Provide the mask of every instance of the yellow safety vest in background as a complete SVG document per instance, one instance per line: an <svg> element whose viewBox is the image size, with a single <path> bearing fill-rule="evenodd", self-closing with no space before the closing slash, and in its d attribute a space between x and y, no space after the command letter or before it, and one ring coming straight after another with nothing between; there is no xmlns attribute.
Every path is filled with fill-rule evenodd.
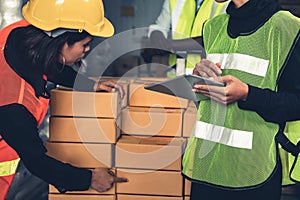
<svg viewBox="0 0 300 200"><path fill-rule="evenodd" d="M202 36L202 28L205 21L224 12L229 2L222 3L218 3L217 6L215 0L204 0L197 13L196 12L196 4L195 0L170 0L170 9L172 16L172 39L176 40L189 38L193 37ZM188 55L186 65L186 74L191 74L194 67L196 63L200 61L201 57L194 55ZM176 64L176 55L170 55L169 63L171 67ZM170 77L173 75L167 75Z"/></svg>
<svg viewBox="0 0 300 200"><path fill-rule="evenodd" d="M289 173L289 177L292 181L300 183L300 158L299 153L297 157L294 156L290 153L288 153L287 156L287 161L285 164L289 165L288 166L287 168ZM287 122L286 125L285 133L289 139L292 143L297 144L300 140L300 121L295 121L293 122Z"/></svg>

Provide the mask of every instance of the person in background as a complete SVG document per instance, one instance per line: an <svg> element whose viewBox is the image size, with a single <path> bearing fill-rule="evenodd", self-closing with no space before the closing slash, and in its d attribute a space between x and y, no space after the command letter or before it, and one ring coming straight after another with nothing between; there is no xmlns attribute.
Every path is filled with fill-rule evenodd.
<svg viewBox="0 0 300 200"><path fill-rule="evenodd" d="M83 57L90 49L89 44L94 36L103 37L109 37L113 35L114 29L112 25L104 16L102 0L66 0L62 1L42 0L30 0L24 5L22 12L25 19L11 24L0 31L0 132L1 136L0 145L0 199L5 199L20 159L22 160L26 167L32 174L53 185L61 192L92 189L101 192L107 191L117 182L124 182L128 179L115 177L109 169L100 168L94 169L83 169L61 162L46 155L46 149L38 135L38 128L46 113L49 101L49 92L46 87L47 80L57 84L69 87L82 91L105 91L109 92L120 91L120 95L123 96L123 89L113 81L102 81L96 82L74 71L71 66L75 64L80 64ZM74 86L75 79L81 83Z"/></svg>
<svg viewBox="0 0 300 200"><path fill-rule="evenodd" d="M204 22L208 19L225 12L228 3L217 4L214 0L165 0L163 4L161 12L155 23L149 26L148 38L149 36L151 43L157 49L146 49L143 55L147 59L155 54L176 53L176 51L189 51L193 50L198 51L202 50L202 27ZM200 56L190 55L187 57L186 68L186 74L192 74L192 71L196 63L200 60ZM169 60L169 65L173 67L176 63L176 54L171 54ZM168 39L169 30L171 30L171 39ZM175 76L170 73L167 75L170 77Z"/></svg>
<svg viewBox="0 0 300 200"><path fill-rule="evenodd" d="M202 198L211 200L228 199L261 200L266 199L279 200L281 195L282 167L278 151L278 137L282 136L285 126L292 128L289 123L300 119L300 80L298 76L299 72L300 54L300 20L289 12L281 10L276 0L231 0L227 8L226 13L209 20L204 24L203 33L204 47L208 57L200 61L194 69L193 74L213 79L227 84L223 87L195 84L193 91L208 97L210 99L200 101L198 115L194 131L188 143L183 159L183 173L185 177L192 181L191 194L191 200L202 199ZM216 2L222 3L228 0L216 0ZM298 132L298 142L300 137Z"/></svg>

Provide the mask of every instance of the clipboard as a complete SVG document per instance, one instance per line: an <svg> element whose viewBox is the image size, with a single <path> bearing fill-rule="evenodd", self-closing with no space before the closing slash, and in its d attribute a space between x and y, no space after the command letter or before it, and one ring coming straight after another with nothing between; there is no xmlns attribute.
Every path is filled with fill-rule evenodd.
<svg viewBox="0 0 300 200"><path fill-rule="evenodd" d="M192 91L194 84L204 84L217 86L221 87L225 87L225 83L219 82L206 78L194 75L181 75L171 79L157 83L145 86L144 87L145 89L154 91L162 93L187 99L195 101L199 101L199 100L203 99L204 96L200 94L196 93Z"/></svg>

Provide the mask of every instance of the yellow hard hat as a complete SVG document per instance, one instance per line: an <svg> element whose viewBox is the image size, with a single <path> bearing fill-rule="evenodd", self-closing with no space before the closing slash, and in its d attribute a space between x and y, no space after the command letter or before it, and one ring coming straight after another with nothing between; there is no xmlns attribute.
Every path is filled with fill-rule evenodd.
<svg viewBox="0 0 300 200"><path fill-rule="evenodd" d="M109 37L113 35L114 31L113 25L111 24L109 20L104 17L104 9L102 0L30 0L22 7L22 13L25 19L32 25L45 31L51 31L58 28L73 29L77 30L80 32L83 30L94 36Z"/></svg>

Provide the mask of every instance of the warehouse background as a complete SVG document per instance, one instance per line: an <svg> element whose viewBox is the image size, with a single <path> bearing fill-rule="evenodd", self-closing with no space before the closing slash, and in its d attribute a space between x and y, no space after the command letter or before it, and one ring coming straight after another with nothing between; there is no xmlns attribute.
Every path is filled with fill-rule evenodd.
<svg viewBox="0 0 300 200"><path fill-rule="evenodd" d="M119 45L128 46L142 46L143 40L147 35L147 31L137 34L135 30L139 28L143 28L147 27L154 22L160 11L163 0L104 0L106 15L113 23L117 34L127 31L131 31L132 35L131 40ZM121 56L112 63L105 72L105 75L114 76L121 76L125 75L135 77L154 76L164 76L163 70L162 70L155 66L147 65L143 65L144 61L140 55L141 51L140 50L129 52ZM29 200L33 199L46 200L48 197L48 184L33 176L21 163L16 174L13 185L9 193L8 200L20 200L24 199ZM22 18L21 9L26 0L0 0L0 29L9 24ZM300 17L300 0L278 0L284 9L290 10L291 12ZM49 120L47 117L40 128L40 136L45 142L48 138L49 130ZM294 199L293 195L293 188L286 190L282 198L285 200L290 200ZM156 62L166 63L166 57L156 57ZM111 51L109 44L107 44L105 52L108 53ZM99 39L95 41L95 46L104 40ZM106 56L97 59L105 59Z"/></svg>

